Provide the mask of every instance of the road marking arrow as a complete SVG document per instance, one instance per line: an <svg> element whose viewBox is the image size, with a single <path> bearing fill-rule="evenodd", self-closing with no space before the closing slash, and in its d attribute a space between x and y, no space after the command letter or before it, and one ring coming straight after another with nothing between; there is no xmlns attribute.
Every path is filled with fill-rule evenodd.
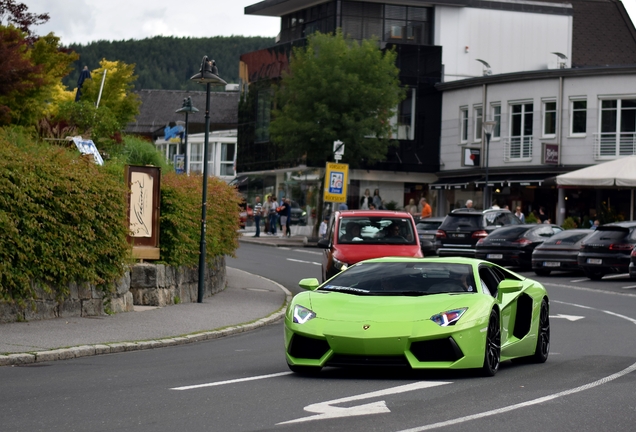
<svg viewBox="0 0 636 432"><path fill-rule="evenodd" d="M305 411L317 413L317 415L306 417L279 423L279 425L284 424L298 423L308 421L328 419L353 416L386 413L391 412L384 401L379 401L361 405L344 408L331 405L395 394L448 384L452 382L429 382L423 381L372 392L319 403L309 405L304 408Z"/></svg>
<svg viewBox="0 0 636 432"><path fill-rule="evenodd" d="M561 318L566 319L573 322L582 319L586 317L580 316L574 316L568 315L558 314L556 315L551 315L550 318Z"/></svg>

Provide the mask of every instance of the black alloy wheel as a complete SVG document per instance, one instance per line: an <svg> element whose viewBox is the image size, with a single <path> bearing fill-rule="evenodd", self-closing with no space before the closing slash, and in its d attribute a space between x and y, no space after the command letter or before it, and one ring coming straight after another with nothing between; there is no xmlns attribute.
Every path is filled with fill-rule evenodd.
<svg viewBox="0 0 636 432"><path fill-rule="evenodd" d="M596 270L585 268L584 270L585 276L592 280L596 281L601 280L605 275L605 271L601 270L596 269Z"/></svg>
<svg viewBox="0 0 636 432"><path fill-rule="evenodd" d="M550 330L549 307L547 300L544 298L542 301L540 313L538 333L537 334L537 343L532 360L536 363L544 363L548 358L550 346Z"/></svg>
<svg viewBox="0 0 636 432"><path fill-rule="evenodd" d="M484 376L493 376L497 373L500 364L501 344L501 333L499 321L499 317L496 311L493 309L490 314L487 332L485 347L484 362L482 368L482 372Z"/></svg>

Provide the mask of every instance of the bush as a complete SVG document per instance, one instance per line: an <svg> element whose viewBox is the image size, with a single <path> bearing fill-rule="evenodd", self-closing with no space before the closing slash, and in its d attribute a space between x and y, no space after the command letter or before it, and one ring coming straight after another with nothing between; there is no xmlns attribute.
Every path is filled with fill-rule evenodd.
<svg viewBox="0 0 636 432"><path fill-rule="evenodd" d="M538 223L538 220L533 212L529 212L529 213L525 218L526 223Z"/></svg>
<svg viewBox="0 0 636 432"><path fill-rule="evenodd" d="M0 300L23 304L34 297L33 281L42 284L46 291L55 293L64 297L69 282L87 282L98 285L116 281L124 272L124 265L130 254L130 248L126 241L126 188L122 181L91 161L92 157L83 157L64 148L37 143L29 137L9 129L0 130L0 244Z"/></svg>
<svg viewBox="0 0 636 432"><path fill-rule="evenodd" d="M569 217L565 219L562 225L562 229L563 228L566 230L572 229L576 229L578 226L576 222L573 217Z"/></svg>
<svg viewBox="0 0 636 432"><path fill-rule="evenodd" d="M160 243L161 251L161 259L170 265L177 266L183 265L193 267L198 266L199 256L201 218L202 176L177 174L171 172L162 176L161 191ZM235 188L216 178L209 178L206 219L207 223L206 238L206 255L210 257L225 255L233 256L238 244L239 228L238 207L241 200Z"/></svg>

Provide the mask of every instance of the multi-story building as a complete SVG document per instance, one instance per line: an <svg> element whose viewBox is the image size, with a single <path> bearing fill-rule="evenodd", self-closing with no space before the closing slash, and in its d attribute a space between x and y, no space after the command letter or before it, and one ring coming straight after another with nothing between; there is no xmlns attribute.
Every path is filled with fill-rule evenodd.
<svg viewBox="0 0 636 432"><path fill-rule="evenodd" d="M628 96L631 83L629 68L619 68L611 79L623 92L613 93L587 88L585 92L576 90L586 79L599 83L608 78L606 65L636 65L636 31L619 0L553 0L533 1L417 0L347 1L265 0L245 8L245 14L278 17L281 21L281 30L274 47L242 55L237 168L249 195L256 193L292 194L297 201L311 205L320 169L324 167L324 161L313 161L309 167L291 166L283 161L268 136L272 94L270 86L286 68L292 46L303 44L306 37L316 31L331 32L338 28L354 39L377 37L381 49L395 46L401 83L408 88L407 99L396 108L395 131L400 146L391 149L385 161L350 172L349 207L356 208L363 190L379 188L385 202L394 201L400 208L411 198L427 196L438 214L443 214L469 197L481 202L485 170L485 146L480 121L497 117L499 136L492 139L490 170L493 176L517 175L516 180L541 180L541 187L548 177L595 161L594 156L580 158L581 149L566 148L582 141L570 135L564 119L585 115L589 122L600 95L622 101ZM538 162L544 144L556 144L559 157L556 167ZM603 130L589 126L585 139L592 139ZM533 206L538 198L521 195L505 204L527 199ZM510 182L534 190L536 181ZM552 193L556 202L556 190L546 192L546 206ZM603 66L603 70L582 72L593 66ZM588 104L584 115L580 112L583 99Z"/></svg>

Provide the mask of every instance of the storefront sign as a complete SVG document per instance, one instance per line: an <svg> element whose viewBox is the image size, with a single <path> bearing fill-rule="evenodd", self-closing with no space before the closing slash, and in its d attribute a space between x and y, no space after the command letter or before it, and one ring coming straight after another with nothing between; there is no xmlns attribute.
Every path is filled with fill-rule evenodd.
<svg viewBox="0 0 636 432"><path fill-rule="evenodd" d="M160 255L159 242L160 177L160 168L148 166L132 166L128 165L125 174L130 191L128 205L128 214L129 230L128 241L133 244L133 256L142 259L159 259Z"/></svg>
<svg viewBox="0 0 636 432"><path fill-rule="evenodd" d="M477 148L463 148L462 162L462 166L479 167L481 162L480 153L481 155L481 150Z"/></svg>
<svg viewBox="0 0 636 432"><path fill-rule="evenodd" d="M543 143L543 164L557 165L559 161L559 145L555 144Z"/></svg>

